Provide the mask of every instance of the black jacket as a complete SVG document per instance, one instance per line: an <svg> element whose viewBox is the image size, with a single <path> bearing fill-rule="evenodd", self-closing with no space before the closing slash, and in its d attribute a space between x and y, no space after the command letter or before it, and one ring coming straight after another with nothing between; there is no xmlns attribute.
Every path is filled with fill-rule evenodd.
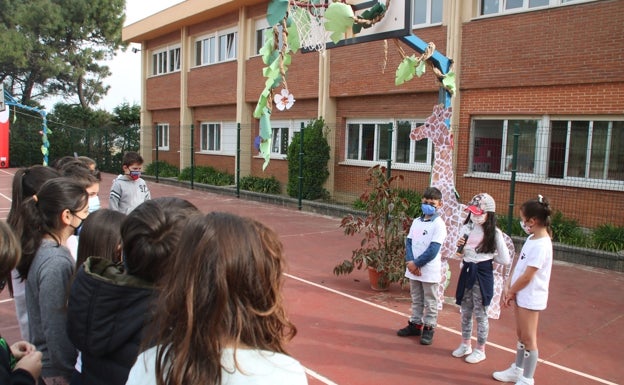
<svg viewBox="0 0 624 385"><path fill-rule="evenodd" d="M82 379L84 384L95 385L124 385L139 352L145 327L151 319L153 301L155 292L151 284L138 278L125 274L120 266L99 258L91 257L80 268L71 287L68 305L68 334L73 344L82 353Z"/></svg>
<svg viewBox="0 0 624 385"><path fill-rule="evenodd" d="M489 306L493 297L493 288L494 284L492 259L477 263L467 262L464 261L460 274L456 291L456 304L461 305L461 304L465 290L473 287L474 283L478 281L484 307L485 306Z"/></svg>

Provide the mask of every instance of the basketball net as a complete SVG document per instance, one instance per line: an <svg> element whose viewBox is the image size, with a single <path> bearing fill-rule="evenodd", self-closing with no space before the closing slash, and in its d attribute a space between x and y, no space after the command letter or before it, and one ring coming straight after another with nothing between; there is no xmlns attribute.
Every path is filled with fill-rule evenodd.
<svg viewBox="0 0 624 385"><path fill-rule="evenodd" d="M326 9L329 4L324 0L294 0L289 2L290 8L290 16L295 25L299 35L300 44L303 49L317 51L322 54L326 51L326 43L329 38L329 34L324 27L324 14Z"/></svg>

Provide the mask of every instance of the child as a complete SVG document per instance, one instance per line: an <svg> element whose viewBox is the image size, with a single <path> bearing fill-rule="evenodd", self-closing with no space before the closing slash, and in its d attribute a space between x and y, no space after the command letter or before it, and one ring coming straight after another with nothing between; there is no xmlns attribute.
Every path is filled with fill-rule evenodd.
<svg viewBox="0 0 624 385"><path fill-rule="evenodd" d="M406 240L406 257L407 267L405 275L410 281L410 292L412 300L412 313L407 326L397 331L397 336L421 336L420 343L424 345L432 345L434 330L437 324L438 304L438 287L441 275L441 260L440 249L447 235L447 230L443 220L437 213L437 209L441 207L442 192L434 187L430 187L425 190L421 202L422 216L414 219Z"/></svg>
<svg viewBox="0 0 624 385"><path fill-rule="evenodd" d="M20 208L22 203L25 199L33 196L47 180L61 176L55 168L38 165L35 165L30 167L17 170L13 177L12 186L12 194L11 207L7 219L7 223L17 232L17 226ZM12 279L8 281L9 291L14 300L21 336L23 340L29 340L28 327L28 318L26 306L25 291L25 282L19 278L19 273L15 269L12 275Z"/></svg>
<svg viewBox="0 0 624 385"><path fill-rule="evenodd" d="M88 215L88 195L83 186L68 178L59 177L46 181L37 194L23 202L17 226L20 235L23 255L17 267L20 277L26 280L26 301L29 323L30 340L43 354L43 364L42 375L46 384L60 385L68 383L73 370L77 354L66 333L67 318L66 314L67 290L74 271L74 261L69 251L64 245L67 239L81 224Z"/></svg>
<svg viewBox="0 0 624 385"><path fill-rule="evenodd" d="M529 236L523 246L519 257L514 269L510 285L506 285L504 292L504 306L510 306L514 302L514 308L518 341L515 362L506 370L492 373L495 379L504 382L514 382L518 385L534 385L534 374L538 360L537 331L540 310L546 309L553 256L550 225L552 211L548 200L539 194L537 199L527 201L520 207L522 228Z"/></svg>
<svg viewBox="0 0 624 385"><path fill-rule="evenodd" d="M493 261L503 265L508 265L510 261L509 251L505 243L502 231L497 228L495 200L488 194L482 193L473 197L466 210L469 211L461 234L468 234L468 238L460 238L457 243L458 247L463 247L462 264L456 292L456 303L461 306L461 317L462 343L451 353L455 357L461 357L466 356L465 361L469 363L477 363L486 359L485 350L489 329L487 310L494 293L494 282ZM471 340L473 321L473 313L477 321L477 347L472 351Z"/></svg>
<svg viewBox="0 0 624 385"><path fill-rule="evenodd" d="M123 157L122 164L123 174L119 175L114 181L111 187L109 202L109 208L127 214L133 210L139 205L145 201L151 199L150 192L144 180L140 177L143 163L143 159L137 152L126 152Z"/></svg>
<svg viewBox="0 0 624 385"><path fill-rule="evenodd" d="M121 227L126 215L119 212L108 209L101 209L90 214L84 222L80 235L80 242L78 243L76 267L76 272L89 256L94 256L106 259L115 263L121 262Z"/></svg>
<svg viewBox="0 0 624 385"><path fill-rule="evenodd" d="M166 197L147 201L140 205L128 215L121 225L123 265L115 263L107 258L89 257L78 270L71 286L68 304L68 320L67 329L72 342L81 353L81 375L74 373L73 383L82 383L90 385L125 385L130 370L138 354L145 326L152 318L152 303L156 293L156 285L161 276L171 268L173 252L179 241L183 225L188 217L199 212L195 206L180 198ZM85 247L81 236L80 247Z"/></svg>
<svg viewBox="0 0 624 385"><path fill-rule="evenodd" d="M21 341L14 344L9 347L4 338L0 337L0 384L14 384L35 385L41 373L41 352L37 351L33 345L25 341ZM5 223L0 221L0 292L4 287L4 282L11 279L11 272L15 267L19 260L21 253L21 249L17 239L9 226Z"/></svg>
<svg viewBox="0 0 624 385"><path fill-rule="evenodd" d="M285 343L297 334L294 325L288 320L283 304L282 292L285 263L282 245L275 232L258 222L226 213L213 212L207 215L192 217L185 227L169 271L162 284L163 290L160 294L153 324L154 333L146 336L147 341L155 341L157 345L140 354L130 373L127 385L228 384L282 385L304 385L308 383L302 364L285 354Z"/></svg>

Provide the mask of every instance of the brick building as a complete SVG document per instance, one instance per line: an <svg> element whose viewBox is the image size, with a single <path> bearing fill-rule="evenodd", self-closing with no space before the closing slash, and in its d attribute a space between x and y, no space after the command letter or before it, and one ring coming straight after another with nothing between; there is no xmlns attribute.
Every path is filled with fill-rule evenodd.
<svg viewBox="0 0 624 385"><path fill-rule="evenodd" d="M605 223L624 225L624 27L624 0L412 0L413 33L425 41L435 42L437 50L453 60L458 90L452 100L456 188L464 201L479 191L488 191L497 199L499 213L506 213L509 197L514 133L518 136L517 169L515 191L516 205L539 193L549 197L563 214L590 228ZM270 167L262 172L262 160L252 149L260 124L251 116L264 85L263 63L258 53L268 24L266 20L267 1L250 0L228 1L188 0L124 28L123 40L141 44L142 66L141 151L148 163L154 160L157 146L159 159L183 168L190 166L192 149L196 165L208 165L235 174L237 124L241 127L240 175L274 176L285 185L288 171L284 148L303 122L322 116L328 124L331 147L330 177L326 187L336 201L351 201L365 189L366 169L375 164L386 164L388 149L383 133L389 122L394 126L391 151L393 173L404 175L406 187L422 191L429 181L433 151L430 141L412 142L408 137L410 126L425 119L438 101L439 83L431 73L398 86L394 84L395 70L403 58L392 41L376 41L326 50L326 54L296 53L288 72L289 87L297 101L292 109L272 114L274 144ZM409 48L400 44L409 56Z"/></svg>

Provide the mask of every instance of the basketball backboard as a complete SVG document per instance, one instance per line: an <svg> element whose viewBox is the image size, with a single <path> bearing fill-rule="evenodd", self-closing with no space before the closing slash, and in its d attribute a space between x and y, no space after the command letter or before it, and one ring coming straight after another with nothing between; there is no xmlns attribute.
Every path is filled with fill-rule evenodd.
<svg viewBox="0 0 624 385"><path fill-rule="evenodd" d="M340 42L334 43L330 40L327 41L326 48L331 48L379 40L403 37L411 34L412 30L411 21L411 6L412 0L397 0L387 1L383 0L379 1L375 0L347 0L346 3L351 6L356 16L362 15L365 11L370 9L378 3L385 5L389 4L386 13L382 19L368 28L362 28L360 32L353 35L350 30Z"/></svg>

